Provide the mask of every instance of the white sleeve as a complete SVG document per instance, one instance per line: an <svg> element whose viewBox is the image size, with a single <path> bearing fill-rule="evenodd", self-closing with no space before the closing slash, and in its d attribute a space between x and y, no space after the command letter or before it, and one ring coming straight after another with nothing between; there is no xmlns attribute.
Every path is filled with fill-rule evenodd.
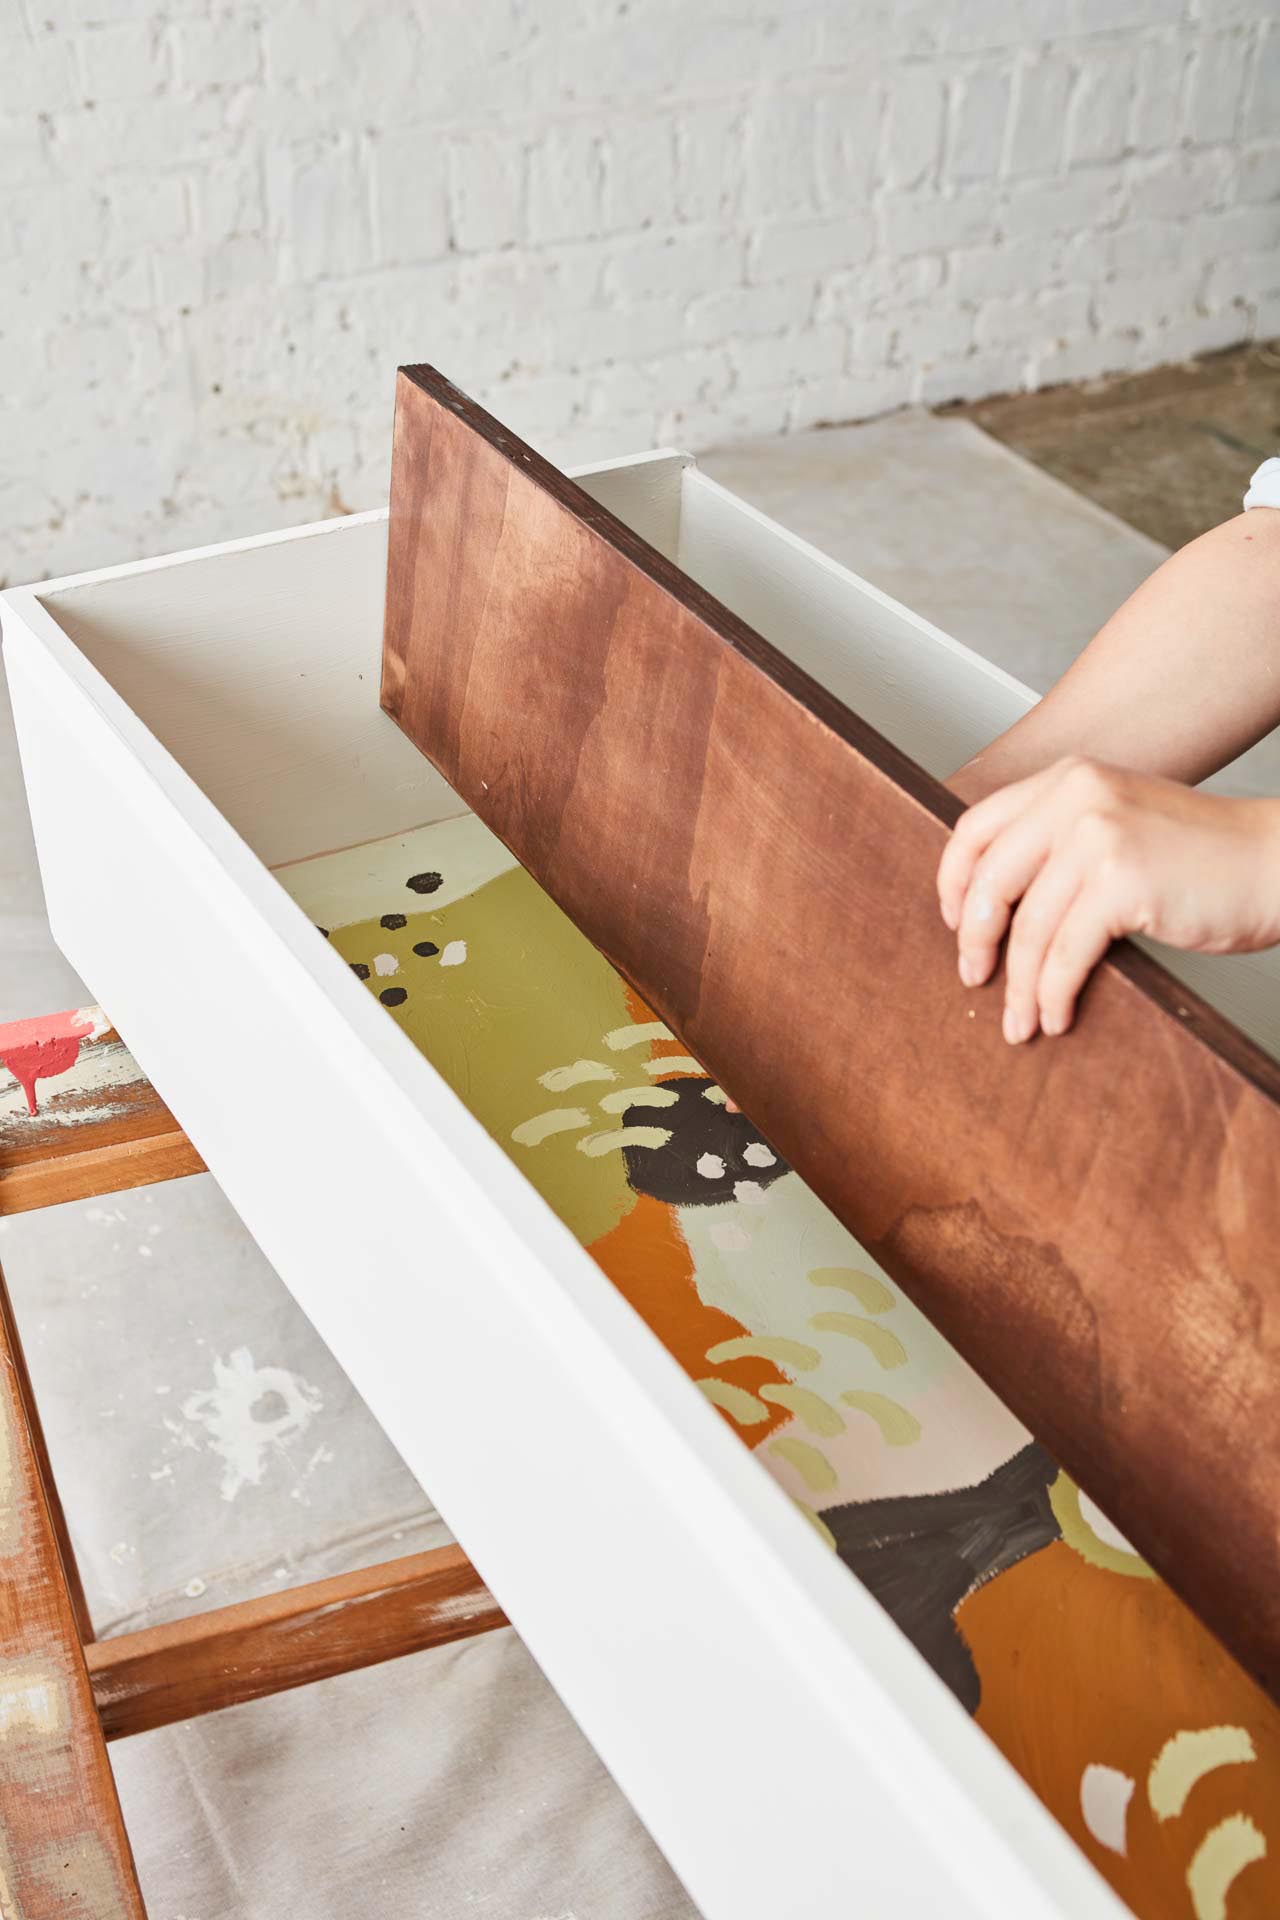
<svg viewBox="0 0 1280 1920"><path fill-rule="evenodd" d="M1280 508L1280 458L1272 457L1264 461L1253 474L1249 488L1244 497L1243 506L1246 510L1257 507Z"/></svg>

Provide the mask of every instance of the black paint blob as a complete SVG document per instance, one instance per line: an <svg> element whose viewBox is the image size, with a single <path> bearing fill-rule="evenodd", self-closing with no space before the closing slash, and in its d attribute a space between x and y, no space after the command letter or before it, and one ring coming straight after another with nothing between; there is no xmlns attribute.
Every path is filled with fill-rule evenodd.
<svg viewBox="0 0 1280 1920"><path fill-rule="evenodd" d="M664 1147L633 1146L622 1149L627 1175L633 1189L673 1205L711 1205L733 1200L739 1181L765 1188L790 1170L788 1164L770 1148L745 1114L730 1111L719 1101L704 1097L716 1084L708 1078L690 1077L654 1081L676 1096L676 1103L662 1107L640 1104L625 1109L622 1125L661 1128L672 1136Z"/></svg>
<svg viewBox="0 0 1280 1920"><path fill-rule="evenodd" d="M407 923L405 915L397 913L388 913L381 916L380 926L387 930L397 930L403 928Z"/></svg>
<svg viewBox="0 0 1280 1920"><path fill-rule="evenodd" d="M406 882L407 888L419 894L430 894L438 890L443 885L443 876L438 872L423 872L410 877Z"/></svg>
<svg viewBox="0 0 1280 1920"><path fill-rule="evenodd" d="M356 962L358 963L351 963L351 969L359 980L368 980L370 972L368 965Z"/></svg>
<svg viewBox="0 0 1280 1920"><path fill-rule="evenodd" d="M326 928L317 926L317 930L324 938L329 939L330 937L330 930Z"/></svg>
<svg viewBox="0 0 1280 1920"><path fill-rule="evenodd" d="M381 990L378 997L384 1006L395 1007L402 1005L408 998L407 990L399 987L391 987Z"/></svg>
<svg viewBox="0 0 1280 1920"><path fill-rule="evenodd" d="M824 1508L821 1517L834 1536L838 1555L880 1603L971 1714L980 1705L981 1685L973 1658L953 1615L960 1602L982 1584L1061 1536L1047 1492L1059 1469L1043 1448L1033 1442L977 1484L918 1496L894 1496Z"/></svg>
<svg viewBox="0 0 1280 1920"><path fill-rule="evenodd" d="M440 950L437 944L429 940L425 940L414 944L413 950L414 954L425 958L433 957L438 954Z"/></svg>

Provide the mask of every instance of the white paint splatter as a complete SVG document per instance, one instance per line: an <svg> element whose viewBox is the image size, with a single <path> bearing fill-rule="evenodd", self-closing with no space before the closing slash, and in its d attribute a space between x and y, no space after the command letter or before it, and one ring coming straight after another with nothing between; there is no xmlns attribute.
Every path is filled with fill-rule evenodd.
<svg viewBox="0 0 1280 1920"><path fill-rule="evenodd" d="M746 1163L757 1168L767 1168L776 1164L776 1156L764 1142L752 1141L743 1149L743 1157Z"/></svg>
<svg viewBox="0 0 1280 1920"><path fill-rule="evenodd" d="M375 973L381 977L391 976L399 971L399 963L395 956L389 953L381 953L374 957L372 964Z"/></svg>
<svg viewBox="0 0 1280 1920"><path fill-rule="evenodd" d="M192 1599L201 1597L206 1592L206 1584L204 1580L198 1577L193 1577L185 1586L183 1590L185 1596Z"/></svg>
<svg viewBox="0 0 1280 1920"><path fill-rule="evenodd" d="M283 1453L288 1444L303 1433L324 1403L319 1392L300 1376L278 1366L257 1366L248 1347L234 1350L227 1361L214 1358L214 1387L189 1395L182 1405L183 1419L205 1428L208 1445L224 1462L220 1491L223 1500L232 1501L246 1485L260 1485L271 1453ZM199 1444L184 1437L183 1444Z"/></svg>
<svg viewBox="0 0 1280 1920"><path fill-rule="evenodd" d="M67 1719L65 1690L56 1669L43 1668L33 1661L10 1664L0 1681L0 1737L23 1733L47 1738L63 1730Z"/></svg>
<svg viewBox="0 0 1280 1920"><path fill-rule="evenodd" d="M698 1159L696 1163L696 1170L701 1177L713 1180L723 1179L726 1170L724 1160L719 1156L705 1151Z"/></svg>
<svg viewBox="0 0 1280 1920"><path fill-rule="evenodd" d="M466 961L468 952L466 940L454 940L446 944L441 953L439 963L440 967L451 967L461 965Z"/></svg>
<svg viewBox="0 0 1280 1920"><path fill-rule="evenodd" d="M151 1258L153 1254L153 1250L151 1246L145 1243L140 1243L137 1248L138 1255L144 1258Z"/></svg>
<svg viewBox="0 0 1280 1920"><path fill-rule="evenodd" d="M1089 1831L1100 1844L1121 1855L1127 1852L1126 1824L1128 1807L1135 1787L1135 1780L1118 1769L1100 1763L1090 1763L1083 1770L1080 1785L1080 1800L1082 1816Z"/></svg>
<svg viewBox="0 0 1280 1920"><path fill-rule="evenodd" d="M766 1190L757 1181L741 1180L735 1183L734 1191L735 1197L740 1203L753 1206L762 1206L766 1204L767 1196Z"/></svg>

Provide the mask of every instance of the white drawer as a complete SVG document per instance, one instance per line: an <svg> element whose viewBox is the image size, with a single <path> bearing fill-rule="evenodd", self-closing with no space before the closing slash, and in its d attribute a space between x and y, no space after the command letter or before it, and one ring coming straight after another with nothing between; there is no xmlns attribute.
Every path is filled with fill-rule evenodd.
<svg viewBox="0 0 1280 1920"><path fill-rule="evenodd" d="M463 1544L710 1920L867 1914L1097 1917L1123 1911L1065 1825L1142 1913L1195 1912L1188 1870L1236 1878L1232 1916L1248 1911L1266 1805L1280 1801L1280 1716L1037 1454L1009 1415L801 1184L699 1078L626 991L378 708L386 516L369 514L4 595L6 655L51 922L58 939ZM589 490L929 769L945 773L1031 703L1027 690L701 477L687 456L661 453L579 473ZM1228 1761L1239 1818L1205 1864L1197 1801L1175 1811L1179 1735L1209 1729L1203 1774ZM1276 1045L1274 975L1259 960L1187 972L1248 1030ZM948 1674L947 1686L832 1549L832 1537ZM1048 1812L981 1728L988 1726L1058 1816ZM974 1575L955 1628L946 1598Z"/></svg>

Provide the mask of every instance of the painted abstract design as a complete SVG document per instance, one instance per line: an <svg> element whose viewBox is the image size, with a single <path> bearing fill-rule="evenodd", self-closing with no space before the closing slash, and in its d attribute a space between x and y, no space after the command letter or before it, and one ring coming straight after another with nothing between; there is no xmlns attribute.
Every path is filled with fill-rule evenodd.
<svg viewBox="0 0 1280 1920"><path fill-rule="evenodd" d="M829 1213L707 1075L477 821L469 816L287 868L279 876L330 942L515 1161L846 1566L866 1585L1136 1913L1204 1920L1255 1920L1280 1912L1280 1714ZM0 1159L29 1150L33 1134L129 1114L146 1081L97 1008L0 1027Z"/></svg>
<svg viewBox="0 0 1280 1920"><path fill-rule="evenodd" d="M278 876L328 940L501 1145L841 1559L881 1603L1138 1915L1238 1920L1280 1912L1280 1714L884 1274L493 836L470 815L284 869Z"/></svg>

